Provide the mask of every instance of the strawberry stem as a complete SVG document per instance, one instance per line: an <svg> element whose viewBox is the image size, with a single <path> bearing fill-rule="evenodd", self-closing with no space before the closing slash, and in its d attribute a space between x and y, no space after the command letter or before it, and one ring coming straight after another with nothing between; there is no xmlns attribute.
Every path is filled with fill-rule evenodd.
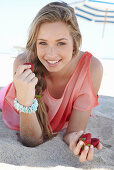
<svg viewBox="0 0 114 170"><path fill-rule="evenodd" d="M87 139L85 138L80 139L83 141L84 141Z"/></svg>
<svg viewBox="0 0 114 170"><path fill-rule="evenodd" d="M87 144L87 146L91 146L91 144Z"/></svg>

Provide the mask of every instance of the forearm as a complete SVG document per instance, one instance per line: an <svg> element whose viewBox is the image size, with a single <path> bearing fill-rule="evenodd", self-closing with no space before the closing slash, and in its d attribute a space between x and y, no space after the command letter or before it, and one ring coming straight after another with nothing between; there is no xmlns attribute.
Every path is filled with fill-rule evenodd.
<svg viewBox="0 0 114 170"><path fill-rule="evenodd" d="M42 131L36 115L35 113L31 113L31 114L21 112L20 115L20 136L23 144L27 146L36 146L42 143L43 141L42 135Z"/></svg>
<svg viewBox="0 0 114 170"><path fill-rule="evenodd" d="M68 125L67 129L66 130L66 135L64 136L64 140L67 144L71 143L69 142L72 141L73 137L80 131L81 131L85 132L90 115L91 111L92 110L84 111L86 112L82 111L81 111L73 109Z"/></svg>

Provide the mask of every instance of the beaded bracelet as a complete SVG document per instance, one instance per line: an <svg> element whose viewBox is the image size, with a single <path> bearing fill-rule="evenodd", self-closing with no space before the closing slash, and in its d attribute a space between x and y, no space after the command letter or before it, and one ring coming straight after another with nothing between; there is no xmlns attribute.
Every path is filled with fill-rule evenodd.
<svg viewBox="0 0 114 170"><path fill-rule="evenodd" d="M17 98L15 98L14 101L14 106L16 110L22 112L31 114L29 113L35 113L38 107L38 103L36 97L34 100L32 105L27 107L28 106L24 106L20 104L19 103L17 100Z"/></svg>

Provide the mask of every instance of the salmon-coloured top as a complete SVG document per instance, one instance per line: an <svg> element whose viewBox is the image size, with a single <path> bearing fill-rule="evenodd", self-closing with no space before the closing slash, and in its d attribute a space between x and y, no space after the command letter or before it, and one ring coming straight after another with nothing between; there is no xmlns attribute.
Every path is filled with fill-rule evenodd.
<svg viewBox="0 0 114 170"><path fill-rule="evenodd" d="M85 52L79 61L77 66L74 72L68 82L60 99L56 99L52 97L49 93L48 89L47 87L43 93L43 101L47 104L49 109L48 112L48 116L53 132L57 132L66 127L67 127L69 119L73 109L84 111L90 110L94 107L98 105L98 95L96 95L93 89L93 88L90 76L90 63L92 56L92 54L88 52ZM12 82L9 86L6 93L3 105L2 116L5 123L8 127L14 130L19 130L20 128L19 114L15 109L13 106L13 103L16 96L16 93L15 88Z"/></svg>

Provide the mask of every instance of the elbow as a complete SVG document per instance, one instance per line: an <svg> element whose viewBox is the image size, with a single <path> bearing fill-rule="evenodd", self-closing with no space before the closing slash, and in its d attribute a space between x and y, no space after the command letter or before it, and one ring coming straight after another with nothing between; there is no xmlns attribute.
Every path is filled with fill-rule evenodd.
<svg viewBox="0 0 114 170"><path fill-rule="evenodd" d="M25 136L27 137L22 137L21 135L21 142L24 146L29 147L34 147L38 146L43 143L43 138L36 139L31 137Z"/></svg>

